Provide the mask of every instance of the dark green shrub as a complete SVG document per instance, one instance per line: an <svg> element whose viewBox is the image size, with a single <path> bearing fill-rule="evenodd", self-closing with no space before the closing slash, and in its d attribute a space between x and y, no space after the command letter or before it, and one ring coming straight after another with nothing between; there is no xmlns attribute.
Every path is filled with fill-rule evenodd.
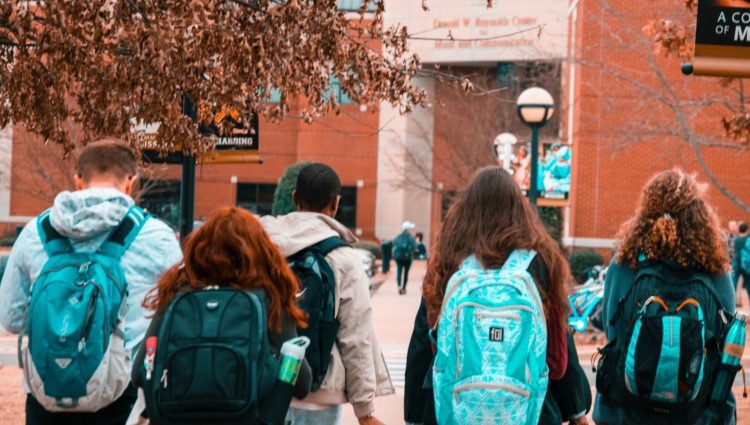
<svg viewBox="0 0 750 425"><path fill-rule="evenodd" d="M604 265L604 258L598 253L589 249L584 250L579 250L575 251L570 255L569 262L572 274L578 283L583 283L587 278L586 272L592 267L598 265Z"/></svg>
<svg viewBox="0 0 750 425"><path fill-rule="evenodd" d="M370 241L358 241L352 245L353 247L366 250L372 253L378 259L382 258L382 253L380 245L378 242Z"/></svg>
<svg viewBox="0 0 750 425"><path fill-rule="evenodd" d="M16 238L14 237L3 237L1 238L0 239L0 247L12 247L15 242Z"/></svg>
<svg viewBox="0 0 750 425"><path fill-rule="evenodd" d="M272 215L277 216L284 215L297 210L292 199L292 194L296 187L296 181L301 170L312 162L300 162L291 165L284 171L274 193L274 201L272 207Z"/></svg>
<svg viewBox="0 0 750 425"><path fill-rule="evenodd" d="M562 236L563 220L562 209L558 207L539 207L538 212L539 212L539 216L547 231L562 249Z"/></svg>

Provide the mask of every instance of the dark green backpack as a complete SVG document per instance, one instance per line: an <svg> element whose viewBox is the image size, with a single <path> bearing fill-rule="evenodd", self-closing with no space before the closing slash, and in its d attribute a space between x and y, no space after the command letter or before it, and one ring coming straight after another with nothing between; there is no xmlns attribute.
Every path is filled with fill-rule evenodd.
<svg viewBox="0 0 750 425"><path fill-rule="evenodd" d="M229 424L260 424L263 403L272 391L278 371L278 360L273 356L269 345L264 291L246 291L224 288L199 290L179 293L167 308L160 327L152 377L147 380L144 388L149 418L155 424L190 424L194 423Z"/></svg>
<svg viewBox="0 0 750 425"><path fill-rule="evenodd" d="M413 259L415 245L413 239L411 235L405 232L403 232L397 236L394 240L393 245L393 259L398 260L404 261Z"/></svg>
<svg viewBox="0 0 750 425"><path fill-rule="evenodd" d="M316 391L322 383L326 375L330 362L331 352L335 343L340 325L335 313L335 278L334 273L325 258L332 250L349 245L338 237L330 237L291 256L287 260L292 270L298 278L301 292L298 296L298 306L308 314L308 327L297 330L298 334L310 338L310 343L306 352L306 358L312 370L312 383L311 390Z"/></svg>
<svg viewBox="0 0 750 425"><path fill-rule="evenodd" d="M618 329L615 338L601 350L596 380L597 391L610 405L649 412L655 419L691 424L698 420L709 407L711 391L720 363L722 342L728 316L722 307L709 276L689 268L682 268L670 262L642 262L632 285L619 303L610 324Z"/></svg>

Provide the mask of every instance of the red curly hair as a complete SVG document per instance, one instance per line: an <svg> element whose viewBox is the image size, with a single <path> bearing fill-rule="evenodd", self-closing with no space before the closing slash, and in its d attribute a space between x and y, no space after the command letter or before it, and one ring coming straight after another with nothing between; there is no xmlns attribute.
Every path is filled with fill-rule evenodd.
<svg viewBox="0 0 750 425"><path fill-rule="evenodd" d="M623 225L618 236L620 242L618 248L619 257L618 262L636 269L641 253L650 261L672 260L683 267L695 266L704 272L713 273L727 272L731 267L726 245L720 229L719 221L713 209L705 200L705 185L698 183L694 175L690 175L679 169L675 169L658 173L646 184L641 197L640 206L634 217Z"/></svg>
<svg viewBox="0 0 750 425"><path fill-rule="evenodd" d="M298 290L298 283L279 250L270 239L258 220L247 211L237 208L221 208L210 215L204 224L190 235L184 246L184 263L171 268L148 294L143 304L146 309L157 310L165 309L178 291L185 288L198 289L213 285L249 290L264 289L268 300L268 324L269 330L281 331L281 313L286 312L298 327L305 327L306 315L296 304L295 296Z"/></svg>

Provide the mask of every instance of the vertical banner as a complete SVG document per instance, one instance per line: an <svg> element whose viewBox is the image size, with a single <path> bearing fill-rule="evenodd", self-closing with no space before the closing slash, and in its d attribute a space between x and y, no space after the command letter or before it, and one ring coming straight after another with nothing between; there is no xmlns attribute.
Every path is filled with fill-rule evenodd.
<svg viewBox="0 0 750 425"><path fill-rule="evenodd" d="M696 30L696 42L693 72L697 75L707 75L729 77L750 77L750 0L699 0Z"/></svg>
<svg viewBox="0 0 750 425"><path fill-rule="evenodd" d="M539 192L539 206L551 205L546 200L562 201L567 202L569 195L571 183L571 149L568 145L556 143L540 145L537 188ZM530 187L530 156L528 144L519 143L514 146L514 152L510 164L510 171L517 183L526 194Z"/></svg>

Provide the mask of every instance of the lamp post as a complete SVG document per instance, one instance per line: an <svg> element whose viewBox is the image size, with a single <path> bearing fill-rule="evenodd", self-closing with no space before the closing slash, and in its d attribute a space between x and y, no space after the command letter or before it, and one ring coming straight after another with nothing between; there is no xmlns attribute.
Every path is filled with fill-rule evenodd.
<svg viewBox="0 0 750 425"><path fill-rule="evenodd" d="M500 159L503 163L503 167L506 171L511 172L510 164L513 157L512 149L513 145L517 143L517 138L513 134L507 133L502 133L496 137L493 145L499 161ZM502 154L500 151L499 147L502 147Z"/></svg>
<svg viewBox="0 0 750 425"><path fill-rule="evenodd" d="M529 195L529 200L532 205L536 206L537 203L538 191L537 183L538 179L538 159L539 129L547 123L554 113L554 100L549 92L539 87L532 87L522 92L517 101L516 107L518 115L521 121L531 129L531 168Z"/></svg>

